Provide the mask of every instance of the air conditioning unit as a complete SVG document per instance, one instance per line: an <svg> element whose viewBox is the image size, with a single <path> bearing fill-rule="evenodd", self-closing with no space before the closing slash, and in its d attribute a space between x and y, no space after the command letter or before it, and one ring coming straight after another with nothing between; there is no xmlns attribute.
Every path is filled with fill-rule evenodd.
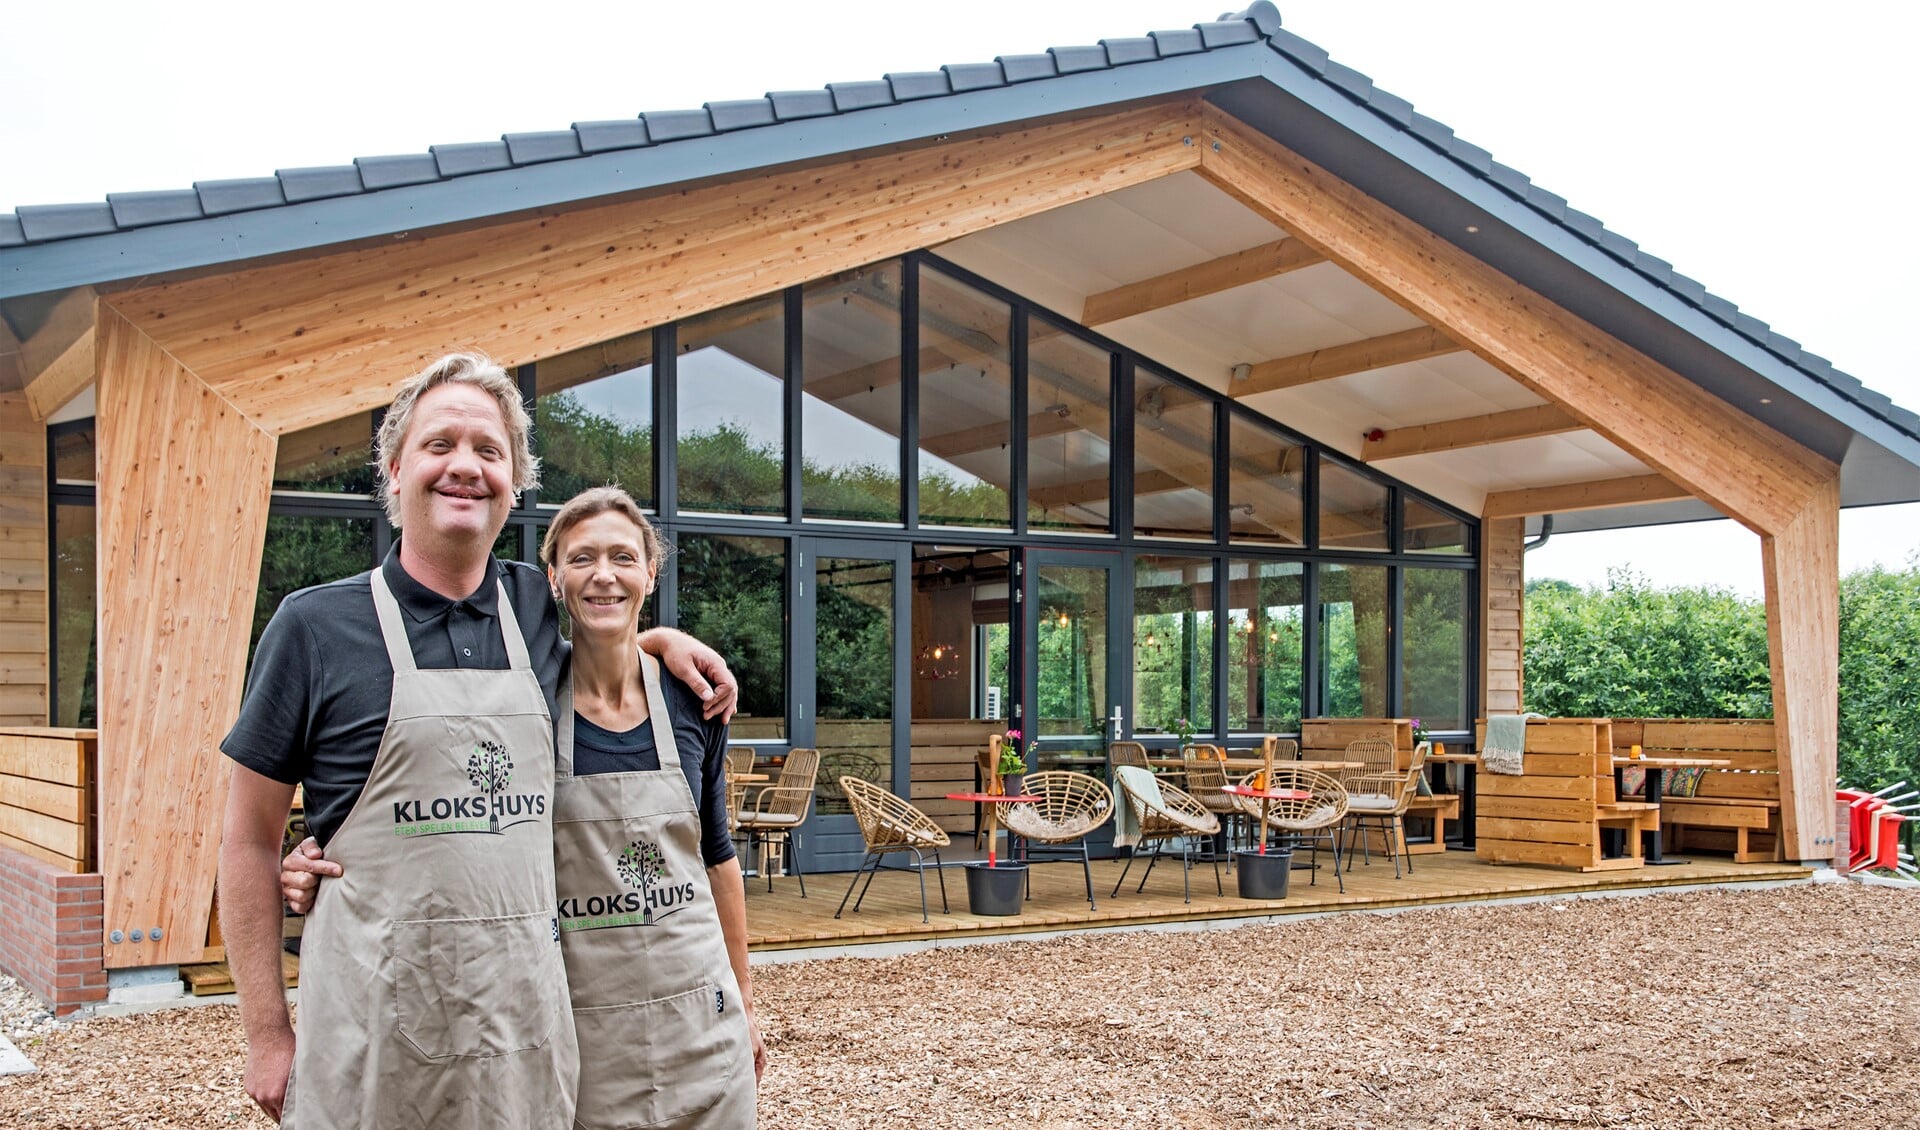
<svg viewBox="0 0 1920 1130"><path fill-rule="evenodd" d="M984 717L989 720L1000 720L1002 711L1002 688L998 686L988 686L986 689Z"/></svg>

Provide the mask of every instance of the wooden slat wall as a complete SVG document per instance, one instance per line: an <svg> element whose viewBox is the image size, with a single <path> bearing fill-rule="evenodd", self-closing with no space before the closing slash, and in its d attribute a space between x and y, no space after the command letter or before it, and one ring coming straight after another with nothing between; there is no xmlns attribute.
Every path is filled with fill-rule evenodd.
<svg viewBox="0 0 1920 1130"><path fill-rule="evenodd" d="M146 931L148 940L105 945L105 965L112 968L196 961L206 937L229 764L216 747L239 708L276 442L139 330L103 304L98 332L98 585L101 628L98 661L100 845L105 930ZM162 942L149 940L155 926L163 929Z"/></svg>
<svg viewBox="0 0 1920 1130"><path fill-rule="evenodd" d="M94 871L96 859L94 785L97 732L90 730L14 727L0 730L0 843L73 874Z"/></svg>
<svg viewBox="0 0 1920 1130"><path fill-rule="evenodd" d="M1781 801L1776 722L1770 719L1668 719L1614 720L1613 750L1616 757L1629 757L1633 745L1640 745L1645 754L1730 760L1729 767L1708 769L1702 776L1698 797Z"/></svg>
<svg viewBox="0 0 1920 1130"><path fill-rule="evenodd" d="M912 778L909 799L951 834L972 833L977 809L971 803L945 800L945 793L974 789L977 751L986 746L990 735L1001 732L1007 723L988 721L917 721L913 723L911 756Z"/></svg>
<svg viewBox="0 0 1920 1130"><path fill-rule="evenodd" d="M0 393L0 725L45 725L49 719L47 627L48 603L45 426L34 418L24 392Z"/></svg>
<svg viewBox="0 0 1920 1130"><path fill-rule="evenodd" d="M1303 759L1343 760L1350 742L1384 735L1393 741L1397 763L1403 768L1408 762L1414 746L1411 719L1371 718L1322 718L1303 720L1300 743Z"/></svg>
<svg viewBox="0 0 1920 1130"><path fill-rule="evenodd" d="M1481 528L1483 662L1481 684L1483 691L1483 715L1514 714L1523 712L1524 583L1524 518L1484 519Z"/></svg>
<svg viewBox="0 0 1920 1130"><path fill-rule="evenodd" d="M1613 739L1610 719L1548 719L1528 723L1521 776L1478 772L1476 851L1479 858L1493 863L1522 863L1598 870L1641 866L1640 858L1602 859L1597 805L1614 801L1611 775ZM1476 745L1484 745L1485 723L1476 727Z"/></svg>

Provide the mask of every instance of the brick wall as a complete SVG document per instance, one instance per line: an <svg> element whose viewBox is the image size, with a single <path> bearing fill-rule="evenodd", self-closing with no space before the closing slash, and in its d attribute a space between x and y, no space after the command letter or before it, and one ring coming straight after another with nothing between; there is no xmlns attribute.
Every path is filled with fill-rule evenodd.
<svg viewBox="0 0 1920 1130"><path fill-rule="evenodd" d="M57 1014L68 1014L89 1003L104 1001L108 993L102 941L102 876L97 873L70 874L0 845L0 968L53 1006Z"/></svg>

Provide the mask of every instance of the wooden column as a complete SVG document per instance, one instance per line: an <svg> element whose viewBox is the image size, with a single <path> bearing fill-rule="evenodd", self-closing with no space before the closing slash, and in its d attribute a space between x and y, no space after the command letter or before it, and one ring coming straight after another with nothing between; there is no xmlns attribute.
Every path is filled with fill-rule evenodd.
<svg viewBox="0 0 1920 1130"><path fill-rule="evenodd" d="M1836 475L1786 528L1762 537L1770 663L1782 805L1782 847L1789 859L1828 860L1834 855L1834 785L1837 773L1839 604L1838 543L1839 483Z"/></svg>
<svg viewBox="0 0 1920 1130"><path fill-rule="evenodd" d="M1519 713L1523 707L1524 583L1524 518L1484 519L1481 526L1481 572L1482 584L1481 621L1483 639L1481 681L1482 693L1481 716Z"/></svg>
<svg viewBox="0 0 1920 1130"><path fill-rule="evenodd" d="M47 572L46 441L45 427L33 416L25 392L0 393L0 723L43 727L48 722L47 649L48 580Z"/></svg>
<svg viewBox="0 0 1920 1130"><path fill-rule="evenodd" d="M99 707L100 866L104 889L105 964L111 969L198 960L206 934L229 767L216 746L236 715L242 690L276 441L110 306L102 302L97 332Z"/></svg>

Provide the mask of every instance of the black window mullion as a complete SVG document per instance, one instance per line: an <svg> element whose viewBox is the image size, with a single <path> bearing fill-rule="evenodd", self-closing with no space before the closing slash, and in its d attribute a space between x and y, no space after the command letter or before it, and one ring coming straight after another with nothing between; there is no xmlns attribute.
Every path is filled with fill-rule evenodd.
<svg viewBox="0 0 1920 1130"><path fill-rule="evenodd" d="M900 443L902 476L901 506L904 527L910 531L919 529L920 494L919 489L920 394L919 379L919 260L916 255L902 259L902 290L900 315L901 411Z"/></svg>
<svg viewBox="0 0 1920 1130"><path fill-rule="evenodd" d="M803 515L803 488L804 440L802 418L802 372L804 344L802 287L794 286L783 291L784 381L786 472L786 521L799 522Z"/></svg>
<svg viewBox="0 0 1920 1130"><path fill-rule="evenodd" d="M654 329L653 350L655 360L654 399L654 473L657 514L665 521L672 521L678 514L678 480L677 461L678 449L677 326L671 323Z"/></svg>
<svg viewBox="0 0 1920 1130"><path fill-rule="evenodd" d="M1028 533L1028 431L1027 420L1029 409L1027 339L1027 315L1023 305L1015 302L1011 307L1011 324L1009 330L1009 356L1012 387L1010 428L1009 497L1011 528L1016 537Z"/></svg>
<svg viewBox="0 0 1920 1130"><path fill-rule="evenodd" d="M1110 531L1116 538L1131 540L1136 534L1134 519L1135 462L1134 439L1136 432L1135 411L1136 389L1135 368L1131 354L1112 353L1109 394L1110 406L1109 513Z"/></svg>

